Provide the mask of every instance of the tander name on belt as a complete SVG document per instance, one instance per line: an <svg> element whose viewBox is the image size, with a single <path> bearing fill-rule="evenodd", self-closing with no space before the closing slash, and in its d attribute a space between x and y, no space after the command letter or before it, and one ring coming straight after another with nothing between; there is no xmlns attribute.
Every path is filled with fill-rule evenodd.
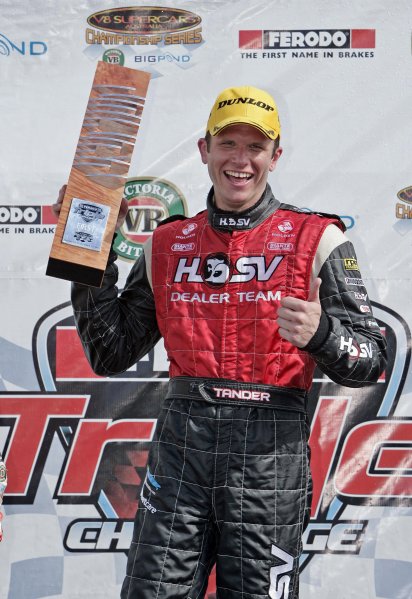
<svg viewBox="0 0 412 599"><path fill-rule="evenodd" d="M216 397L219 398L234 399L249 400L265 402L270 402L270 394L266 392L257 391L245 389L235 389L229 388L213 387L213 391L216 393Z"/></svg>

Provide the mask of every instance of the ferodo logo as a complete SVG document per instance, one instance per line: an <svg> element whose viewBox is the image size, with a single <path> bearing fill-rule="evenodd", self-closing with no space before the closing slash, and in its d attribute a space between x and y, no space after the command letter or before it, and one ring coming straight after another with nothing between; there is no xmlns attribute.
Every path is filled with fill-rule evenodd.
<svg viewBox="0 0 412 599"><path fill-rule="evenodd" d="M0 224L39 224L41 221L41 206L0 206Z"/></svg>
<svg viewBox="0 0 412 599"><path fill-rule="evenodd" d="M0 234L49 234L54 233L57 222L57 218L53 211L51 206L27 205L16 205L12 206L0 206Z"/></svg>
<svg viewBox="0 0 412 599"><path fill-rule="evenodd" d="M284 49L288 50L297 49L324 49L375 48L375 29L352 30L348 29L328 29L326 30L247 30L239 31L239 47L245 49Z"/></svg>
<svg viewBox="0 0 412 599"><path fill-rule="evenodd" d="M86 19L89 25L105 33L101 33L90 29L86 29L86 42L90 44L145 44L158 44L162 42L166 44L197 44L202 41L201 28L197 28L201 22L201 17L186 10L153 6L149 7L138 7L113 8L94 13Z"/></svg>
<svg viewBox="0 0 412 599"><path fill-rule="evenodd" d="M128 211L124 223L118 232L113 248L119 256L127 260L134 260L139 257L142 252L143 245L151 235L161 221L170 216L178 214L187 215L187 208L185 199L181 191L168 181L151 177L129 179L125 186L124 195L128 202Z"/></svg>
<svg viewBox="0 0 412 599"><path fill-rule="evenodd" d="M412 186L408 186L397 193L398 199L402 201L396 203L396 218L401 219L412 219Z"/></svg>

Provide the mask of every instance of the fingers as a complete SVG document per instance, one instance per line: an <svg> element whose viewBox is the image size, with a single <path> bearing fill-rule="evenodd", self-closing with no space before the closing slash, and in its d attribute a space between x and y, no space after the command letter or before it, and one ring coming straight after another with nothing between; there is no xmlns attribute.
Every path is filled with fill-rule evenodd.
<svg viewBox="0 0 412 599"><path fill-rule="evenodd" d="M128 212L128 202L123 196L121 203L118 216L116 225L116 229L119 229L123 224Z"/></svg>
<svg viewBox="0 0 412 599"><path fill-rule="evenodd" d="M290 312L294 311L298 311L302 309L307 302L304 300L299 299L291 296L286 296L281 298L280 304L281 308L279 308L278 312L283 309L286 311L287 310Z"/></svg>
<svg viewBox="0 0 412 599"><path fill-rule="evenodd" d="M292 329L292 328L296 329L301 326L305 324L305 322L304 318L294 318L292 317L286 318L278 315L277 322L277 323L280 328L288 329Z"/></svg>
<svg viewBox="0 0 412 599"><path fill-rule="evenodd" d="M64 185L60 188L57 201L52 205L52 209L54 214L58 217L60 213L62 204L67 187L66 183L65 185Z"/></svg>
<svg viewBox="0 0 412 599"><path fill-rule="evenodd" d="M304 300L289 296L282 298L277 316L278 331L280 336L297 347L305 347L315 333L318 328L321 314L321 308L319 296L319 290L322 282L320 278L316 278L312 283L309 291L308 300Z"/></svg>
<svg viewBox="0 0 412 599"><path fill-rule="evenodd" d="M58 217L60 213L64 197L66 193L67 188L67 184L65 184L59 189L58 197L56 201L52 206L53 213ZM128 203L126 199L122 198L116 225L116 230L122 226L128 211Z"/></svg>
<svg viewBox="0 0 412 599"><path fill-rule="evenodd" d="M60 203L62 202L67 189L67 184L63 184L59 191L58 201L59 199Z"/></svg>
<svg viewBox="0 0 412 599"><path fill-rule="evenodd" d="M306 343L303 339L302 335L298 333L294 333L285 328L279 328L278 330L280 337L281 337L292 344L299 348L304 347Z"/></svg>

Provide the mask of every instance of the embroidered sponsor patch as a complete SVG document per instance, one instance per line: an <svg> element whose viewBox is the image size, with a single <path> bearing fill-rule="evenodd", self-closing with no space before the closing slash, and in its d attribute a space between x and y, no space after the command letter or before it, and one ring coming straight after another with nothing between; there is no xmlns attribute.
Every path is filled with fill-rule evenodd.
<svg viewBox="0 0 412 599"><path fill-rule="evenodd" d="M345 258L344 261L344 266L345 270L355 270L359 271L357 260L353 258Z"/></svg>

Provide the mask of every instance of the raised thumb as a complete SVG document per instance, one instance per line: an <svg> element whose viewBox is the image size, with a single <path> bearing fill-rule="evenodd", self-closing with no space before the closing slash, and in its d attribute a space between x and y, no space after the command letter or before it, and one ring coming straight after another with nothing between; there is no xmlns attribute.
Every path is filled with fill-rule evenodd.
<svg viewBox="0 0 412 599"><path fill-rule="evenodd" d="M319 290L322 283L322 280L318 277L312 281L311 286L309 291L308 300L309 302L313 302L320 303L319 294Z"/></svg>

